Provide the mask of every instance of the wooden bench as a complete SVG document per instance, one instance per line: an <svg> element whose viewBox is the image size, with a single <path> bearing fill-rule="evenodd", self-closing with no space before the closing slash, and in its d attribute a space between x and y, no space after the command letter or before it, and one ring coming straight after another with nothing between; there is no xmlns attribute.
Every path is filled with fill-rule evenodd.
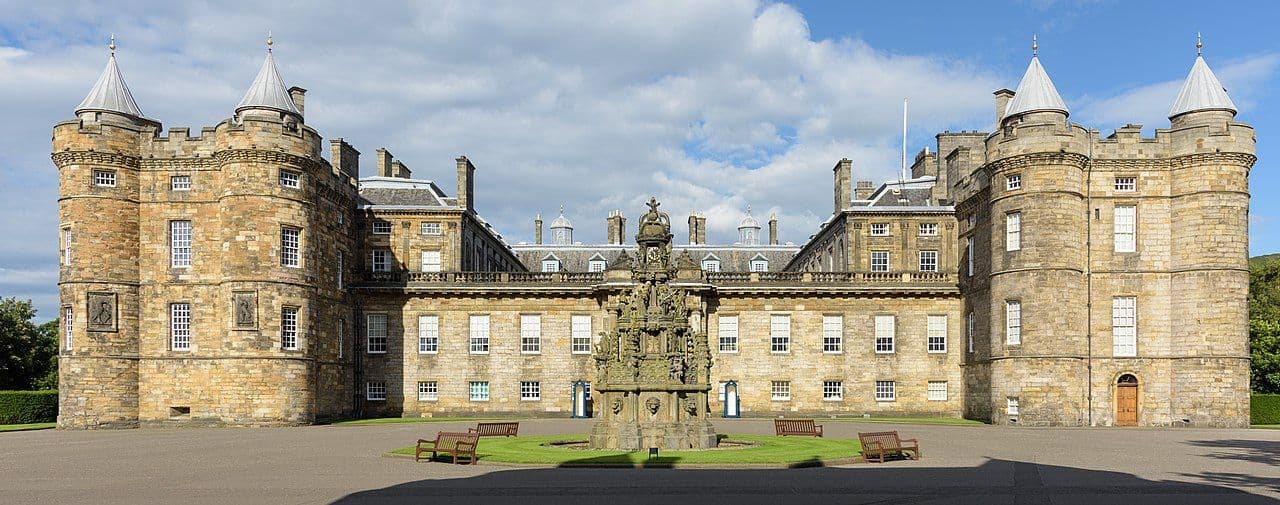
<svg viewBox="0 0 1280 505"><path fill-rule="evenodd" d="M415 461L420 461L422 454L430 452L433 461L439 452L452 455L452 463L457 464L459 455L465 455L470 457L469 464L475 464L477 460L476 451L479 435L474 431L466 432L439 432L434 440L418 439L415 451Z"/></svg>
<svg viewBox="0 0 1280 505"><path fill-rule="evenodd" d="M477 424L477 427L471 430L477 433L479 437L494 436L501 436L510 437L517 436L519 423L517 422L483 422Z"/></svg>
<svg viewBox="0 0 1280 505"><path fill-rule="evenodd" d="M776 436L786 436L790 435L822 437L822 425L817 425L813 419L774 419Z"/></svg>
<svg viewBox="0 0 1280 505"><path fill-rule="evenodd" d="M859 433L859 440L862 446L862 455L865 462L870 462L872 457L876 457L881 464L885 461L886 456L894 455L912 459L920 460L920 451L917 439L900 439L896 431Z"/></svg>

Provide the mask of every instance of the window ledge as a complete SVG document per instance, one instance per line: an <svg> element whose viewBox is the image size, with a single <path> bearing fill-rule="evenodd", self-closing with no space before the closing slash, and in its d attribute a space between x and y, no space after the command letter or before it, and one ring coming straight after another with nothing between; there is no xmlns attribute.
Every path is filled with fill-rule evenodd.
<svg viewBox="0 0 1280 505"><path fill-rule="evenodd" d="M386 351L366 351L366 354L386 354Z"/></svg>

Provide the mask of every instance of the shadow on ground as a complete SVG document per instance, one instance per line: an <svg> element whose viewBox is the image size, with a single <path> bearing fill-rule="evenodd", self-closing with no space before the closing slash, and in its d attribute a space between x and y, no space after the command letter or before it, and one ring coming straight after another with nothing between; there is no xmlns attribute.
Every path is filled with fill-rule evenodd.
<svg viewBox="0 0 1280 505"><path fill-rule="evenodd" d="M432 503L511 503L520 505L586 503L610 505L668 503L728 504L829 503L855 504L888 503L990 504L994 503L1063 504L1275 504L1277 500L1225 486L1266 487L1271 479L1242 476L1217 481L1210 473L1193 475L1214 484L1148 480L1130 474L993 459L975 467L929 468L913 463L861 464L843 468L830 467L795 470L672 470L569 468L495 469L474 477L426 479L355 493L337 500L333 505ZM442 469L442 463L421 463L424 477Z"/></svg>

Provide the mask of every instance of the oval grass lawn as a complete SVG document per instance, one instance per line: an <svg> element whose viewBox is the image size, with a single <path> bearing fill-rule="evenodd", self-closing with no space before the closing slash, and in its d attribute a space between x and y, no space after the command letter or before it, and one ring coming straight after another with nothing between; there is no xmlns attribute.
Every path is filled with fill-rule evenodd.
<svg viewBox="0 0 1280 505"><path fill-rule="evenodd" d="M586 450L546 445L555 442L585 441L588 435L553 435L549 436L487 437L480 439L477 449L480 462L496 462L569 466L618 465L755 465L816 466L834 460L845 462L859 455L860 446L857 440L808 437L782 437L762 435L721 435L722 439L752 442L758 445L741 448L694 451L660 451L658 458L650 460L647 451L634 452ZM414 455L414 446L392 450L393 454Z"/></svg>

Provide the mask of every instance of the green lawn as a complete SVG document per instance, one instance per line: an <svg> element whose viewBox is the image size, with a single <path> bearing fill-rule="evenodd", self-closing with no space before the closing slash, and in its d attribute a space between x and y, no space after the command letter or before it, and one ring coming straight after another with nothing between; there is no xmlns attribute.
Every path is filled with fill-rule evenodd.
<svg viewBox="0 0 1280 505"><path fill-rule="evenodd" d="M1264 424L1260 425L1254 424L1256 425L1251 425L1251 428L1258 429L1280 429L1280 424Z"/></svg>
<svg viewBox="0 0 1280 505"><path fill-rule="evenodd" d="M930 417L871 417L867 418L853 417L843 417L839 418L814 418L819 423L827 421L862 422L895 423L910 424L947 425L968 426L983 426L987 424L981 421L958 418Z"/></svg>
<svg viewBox="0 0 1280 505"><path fill-rule="evenodd" d="M790 465L816 462L841 458L853 458L859 454L860 446L856 440L805 437L783 437L752 435L721 435L722 439L756 442L758 446L739 449L696 451L661 451L659 459L649 460L647 452L599 451L565 448L543 445L550 442L563 441L586 440L587 434L517 437L508 438L488 437L481 439L477 449L480 460L512 463L572 465L621 464L781 464ZM394 454L414 454L414 447L405 447L390 451Z"/></svg>
<svg viewBox="0 0 1280 505"><path fill-rule="evenodd" d="M333 425L368 425L385 424L418 423L455 422L495 420L499 418L467 417L388 417L386 418L359 419L330 423Z"/></svg>
<svg viewBox="0 0 1280 505"><path fill-rule="evenodd" d="M50 429L55 427L56 423L49 422L49 423L12 424L0 424L0 432L37 430Z"/></svg>

